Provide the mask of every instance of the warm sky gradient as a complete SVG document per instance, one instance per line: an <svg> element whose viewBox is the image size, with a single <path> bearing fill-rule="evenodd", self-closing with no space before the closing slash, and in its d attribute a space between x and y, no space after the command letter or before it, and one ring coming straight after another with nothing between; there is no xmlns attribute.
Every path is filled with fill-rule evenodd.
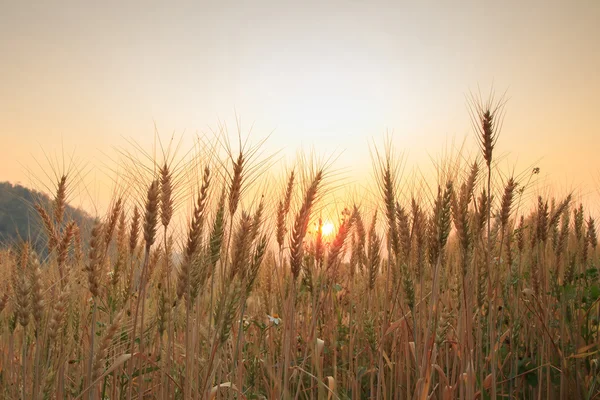
<svg viewBox="0 0 600 400"><path fill-rule="evenodd" d="M600 1L493 1L288 2L284 1L209 2L197 1L173 6L170 2L4 1L0 7L0 180L29 182L24 167L44 158L40 147L50 154L75 151L92 164L101 164L103 153L112 153L111 146L126 146L125 136L142 143L151 143L154 120L162 134L207 131L221 119L233 126L235 109L248 130L252 122L258 138L275 130L267 146L292 154L300 147L316 146L322 155L344 150L336 166L353 168L359 175L370 166L368 143L374 139L380 142L387 130L393 131L396 148L407 153L407 166L427 164L452 141L474 143L464 96L479 85L486 94L493 83L497 91L508 90L507 114L497 151L509 155L505 165L523 168L536 161L559 189L576 187L593 194L598 189L600 165Z"/></svg>

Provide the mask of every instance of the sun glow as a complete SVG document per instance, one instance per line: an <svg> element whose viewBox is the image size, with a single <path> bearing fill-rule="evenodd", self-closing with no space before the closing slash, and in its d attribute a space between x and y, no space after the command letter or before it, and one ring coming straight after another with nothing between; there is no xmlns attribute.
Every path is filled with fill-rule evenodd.
<svg viewBox="0 0 600 400"><path fill-rule="evenodd" d="M324 222L322 226L322 234L325 236L329 236L333 234L335 229L334 225L330 222Z"/></svg>

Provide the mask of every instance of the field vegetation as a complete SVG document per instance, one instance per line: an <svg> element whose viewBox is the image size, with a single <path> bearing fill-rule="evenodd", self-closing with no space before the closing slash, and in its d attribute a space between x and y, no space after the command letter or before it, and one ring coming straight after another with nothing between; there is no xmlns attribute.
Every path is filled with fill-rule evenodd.
<svg viewBox="0 0 600 400"><path fill-rule="evenodd" d="M402 182L401 165L392 142L372 150L374 186L367 196L338 198L334 207L327 192L344 185L330 162L303 155L289 168L261 152L261 144L230 143L221 133L188 152L171 143L156 155L123 150L116 175L111 205L87 227L65 210L79 178L74 170L57 170L51 201L27 203L40 216L43 244L23 234L0 251L0 397L8 399L360 399L591 399L599 396L600 287L595 219L570 195L558 198L534 195L531 186L538 169L512 176L498 170L494 152L503 119L504 102L473 100L470 109L480 154L438 166L437 187L411 189ZM323 217L325 209L338 210L336 218ZM270 179L284 172L283 180Z"/></svg>

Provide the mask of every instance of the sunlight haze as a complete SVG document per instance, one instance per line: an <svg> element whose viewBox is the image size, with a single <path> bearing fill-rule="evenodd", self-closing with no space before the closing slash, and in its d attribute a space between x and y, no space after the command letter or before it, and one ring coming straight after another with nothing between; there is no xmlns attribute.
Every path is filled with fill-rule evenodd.
<svg viewBox="0 0 600 400"><path fill-rule="evenodd" d="M76 153L88 164L99 167L114 148L128 145L126 138L151 148L155 122L160 135L183 134L189 144L196 133L209 132L222 120L235 132L235 114L242 119L242 130L258 140L273 132L266 145L269 152L280 150L286 160L300 148L316 148L321 155L339 154L335 167L352 169L354 176L368 176L371 166L368 146L391 134L395 148L405 154L408 168L425 165L452 143L477 149L465 101L470 92L489 93L490 88L508 97L504 126L498 142L498 154L507 155L504 167L520 171L535 164L561 189L578 188L584 193L597 193L599 165L596 154L600 141L597 118L600 107L600 2L582 1L364 2L203 2L176 3L150 2L5 2L0 7L0 128L0 179L31 185L26 169L36 172L34 159L45 165L44 154Z"/></svg>

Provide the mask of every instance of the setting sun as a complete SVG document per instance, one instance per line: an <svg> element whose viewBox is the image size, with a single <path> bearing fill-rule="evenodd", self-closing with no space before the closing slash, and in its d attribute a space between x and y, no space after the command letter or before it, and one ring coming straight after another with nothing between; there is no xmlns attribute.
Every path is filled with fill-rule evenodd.
<svg viewBox="0 0 600 400"><path fill-rule="evenodd" d="M322 232L324 236L328 236L333 234L335 229L333 223L329 222L325 222L322 227Z"/></svg>

